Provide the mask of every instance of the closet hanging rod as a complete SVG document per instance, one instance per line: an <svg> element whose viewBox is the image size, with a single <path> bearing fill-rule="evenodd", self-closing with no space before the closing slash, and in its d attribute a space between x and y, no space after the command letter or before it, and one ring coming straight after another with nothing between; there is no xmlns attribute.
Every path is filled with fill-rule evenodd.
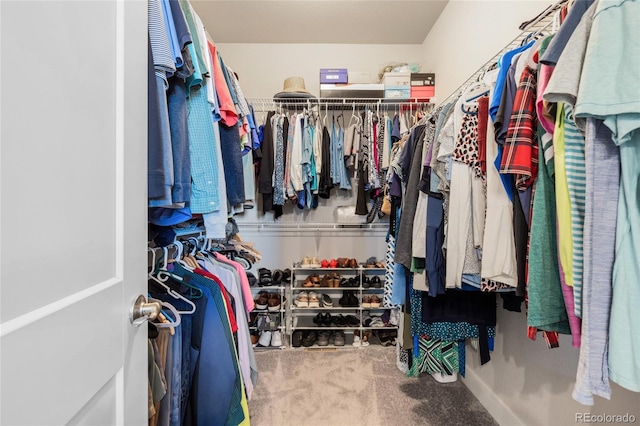
<svg viewBox="0 0 640 426"><path fill-rule="evenodd" d="M247 102L255 108L261 106L270 108L281 106L309 107L322 106L322 107L345 108L373 106L382 108L387 107L412 106L421 105L431 105L432 103L429 98L394 99L390 98L325 98L305 99L286 99L280 100L272 98L247 98Z"/></svg>
<svg viewBox="0 0 640 426"><path fill-rule="evenodd" d="M495 64L504 53L521 45L524 41L537 35L553 24L554 14L561 9L563 5L567 4L570 0L561 0L549 6L541 13L531 20L519 25L522 30L520 34L487 61L442 101L437 104L444 105L457 96L469 85L479 80L489 67Z"/></svg>
<svg viewBox="0 0 640 426"><path fill-rule="evenodd" d="M318 223L302 222L283 222L279 223L241 222L237 224L241 230L249 228L256 228L259 230L275 229L284 231L291 230L293 231L298 230L337 230L348 229L371 230L387 230L389 225L387 223L357 224Z"/></svg>

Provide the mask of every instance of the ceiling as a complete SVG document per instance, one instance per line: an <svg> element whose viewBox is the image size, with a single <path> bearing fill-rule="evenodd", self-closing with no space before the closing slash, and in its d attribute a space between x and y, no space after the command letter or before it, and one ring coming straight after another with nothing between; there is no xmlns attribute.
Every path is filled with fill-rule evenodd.
<svg viewBox="0 0 640 426"><path fill-rule="evenodd" d="M294 0L276 1L264 0L260 1L242 0L191 0L191 4L202 20L208 32L216 43L308 43L331 44L422 44L431 28L437 20L448 0L347 0L343 1L329 0Z"/></svg>

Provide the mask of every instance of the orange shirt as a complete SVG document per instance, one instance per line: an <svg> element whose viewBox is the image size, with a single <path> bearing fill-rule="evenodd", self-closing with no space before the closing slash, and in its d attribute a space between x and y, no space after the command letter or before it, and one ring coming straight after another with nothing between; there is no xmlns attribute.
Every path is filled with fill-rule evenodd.
<svg viewBox="0 0 640 426"><path fill-rule="evenodd" d="M238 121L238 114L222 71L216 48L211 42L208 42L209 50L211 54L213 79L216 93L219 103L219 108L222 122L228 127L232 127L236 125Z"/></svg>

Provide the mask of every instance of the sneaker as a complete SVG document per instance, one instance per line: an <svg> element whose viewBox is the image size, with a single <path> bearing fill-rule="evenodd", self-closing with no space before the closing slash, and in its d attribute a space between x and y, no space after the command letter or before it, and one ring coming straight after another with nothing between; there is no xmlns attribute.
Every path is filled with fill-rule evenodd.
<svg viewBox="0 0 640 426"><path fill-rule="evenodd" d="M270 293L268 297L268 311L272 312L276 312L280 310L281 308L281 298L280 294L274 293Z"/></svg>
<svg viewBox="0 0 640 426"><path fill-rule="evenodd" d="M257 296L257 297L254 302L255 302L255 309L258 310L266 310L268 306L268 302L269 296L268 292L264 291L261 291Z"/></svg>
<svg viewBox="0 0 640 426"><path fill-rule="evenodd" d="M371 296L365 295L362 299L362 308L371 308Z"/></svg>
<svg viewBox="0 0 640 426"><path fill-rule="evenodd" d="M302 346L307 347L313 346L317 339L317 335L315 331L311 331L303 337L302 344Z"/></svg>
<svg viewBox="0 0 640 426"><path fill-rule="evenodd" d="M318 308L320 307L317 293L313 292L309 292L308 305L309 308Z"/></svg>
<svg viewBox="0 0 640 426"><path fill-rule="evenodd" d="M322 306L325 307L333 307L333 302L330 296L326 294L323 293L320 298Z"/></svg>
<svg viewBox="0 0 640 426"><path fill-rule="evenodd" d="M311 260L312 259L308 257L304 257L301 263L301 267L303 268L307 268L310 267Z"/></svg>
<svg viewBox="0 0 640 426"><path fill-rule="evenodd" d="M343 331L339 330L334 333L334 346L344 346L345 344L345 335Z"/></svg>
<svg viewBox="0 0 640 426"><path fill-rule="evenodd" d="M370 299L371 307L374 308L379 308L381 304L382 300L376 295L372 295Z"/></svg>
<svg viewBox="0 0 640 426"><path fill-rule="evenodd" d="M308 266L312 268L317 268L321 267L321 265L319 259L316 257L312 257Z"/></svg>
<svg viewBox="0 0 640 426"><path fill-rule="evenodd" d="M282 339L281 332L278 330L272 332L271 341L271 346L274 347L278 347L282 346Z"/></svg>
<svg viewBox="0 0 640 426"><path fill-rule="evenodd" d="M328 346L329 342L330 332L328 331L320 331L318 334L317 345L320 346Z"/></svg>
<svg viewBox="0 0 640 426"><path fill-rule="evenodd" d="M261 346L266 347L270 346L272 336L272 332L270 331L263 331L259 339L258 344Z"/></svg>
<svg viewBox="0 0 640 426"><path fill-rule="evenodd" d="M354 340L352 344L352 346L356 347L360 347L361 345L361 341L359 333L359 330L355 330L354 333Z"/></svg>
<svg viewBox="0 0 640 426"><path fill-rule="evenodd" d="M309 306L309 302L308 293L305 291L301 291L297 296L295 300L295 303L296 307L303 308L308 308Z"/></svg>
<svg viewBox="0 0 640 426"><path fill-rule="evenodd" d="M303 332L298 330L298 331L293 332L292 337L292 347L300 347L302 346L303 336Z"/></svg>

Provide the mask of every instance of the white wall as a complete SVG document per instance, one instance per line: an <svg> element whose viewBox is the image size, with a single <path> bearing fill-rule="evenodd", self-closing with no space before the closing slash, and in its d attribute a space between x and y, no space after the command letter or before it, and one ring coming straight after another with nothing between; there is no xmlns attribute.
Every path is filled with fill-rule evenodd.
<svg viewBox="0 0 640 426"><path fill-rule="evenodd" d="M633 414L640 423L640 394L630 392L614 384L611 401L596 397L594 407L584 407L571 398L578 361L578 350L571 347L570 337L563 337L560 342L560 348L549 350L540 334L537 341L531 341L527 338L525 313L505 312L499 302L496 345L490 363L480 367L478 354L470 350L467 357L467 377L463 381L501 424L552 425L576 424L576 413L609 414ZM461 1L451 0L423 44L426 72L436 72L436 92L442 101L483 64L520 33L519 24L534 17L552 3L544 1Z"/></svg>
<svg viewBox="0 0 640 426"><path fill-rule="evenodd" d="M536 16L553 2L541 0L492 1L476 0L466 1L450 0L434 26L423 43L423 72L434 72L436 76L436 95L442 101L489 59L520 33L519 24Z"/></svg>
<svg viewBox="0 0 640 426"><path fill-rule="evenodd" d="M422 45L374 45L352 44L261 44L217 43L218 49L226 63L239 75L244 94L248 97L271 97L282 90L284 79L291 76L299 76L305 78L306 88L316 96L319 96L319 68L346 68L352 71L362 71L370 73L371 83L377 83L379 70L391 62L421 63L423 58Z"/></svg>
<svg viewBox="0 0 640 426"><path fill-rule="evenodd" d="M424 49L420 45L307 44L263 44L217 43L218 49L225 61L239 76L243 92L248 98L269 98L282 90L284 79L290 76L299 76L304 78L306 86L314 95L319 96L319 68L346 68L352 71L362 71L370 73L371 82L377 82L379 70L391 62L421 63ZM255 267L278 268L286 267L305 256L317 256L321 258L354 257L363 262L371 255L383 260L385 253L385 233L380 231L295 232L257 231L246 225L243 232L242 223L273 222L273 214L262 215L260 201L256 208L236 217L244 240L255 242L257 248L263 252L265 258ZM355 206L356 182L352 179L353 191L333 190L330 200L320 200L318 209L309 211L287 206L279 222L335 223L335 208L341 206Z"/></svg>

